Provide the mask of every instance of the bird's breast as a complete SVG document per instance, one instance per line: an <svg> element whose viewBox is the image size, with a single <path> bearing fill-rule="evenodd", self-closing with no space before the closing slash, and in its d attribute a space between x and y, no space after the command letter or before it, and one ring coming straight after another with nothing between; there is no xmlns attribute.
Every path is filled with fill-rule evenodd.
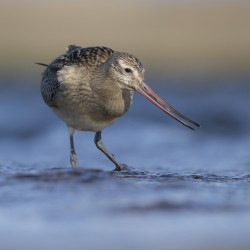
<svg viewBox="0 0 250 250"><path fill-rule="evenodd" d="M87 84L78 83L77 85L73 84L67 85L62 86L62 90L60 95L58 95L57 103L58 103L57 108L54 108L55 113L70 126L78 130L87 131L99 131L106 127L111 125L114 122L128 110L132 102L132 93L128 90L111 91L107 91L107 89L100 91L96 91L85 85Z"/></svg>
<svg viewBox="0 0 250 250"><path fill-rule="evenodd" d="M132 101L133 93L128 90L124 89L122 89L113 94L111 90L110 93L106 95L104 94L99 97L102 99L102 113L104 116L110 117L114 117L116 118L121 116L127 112L132 103Z"/></svg>

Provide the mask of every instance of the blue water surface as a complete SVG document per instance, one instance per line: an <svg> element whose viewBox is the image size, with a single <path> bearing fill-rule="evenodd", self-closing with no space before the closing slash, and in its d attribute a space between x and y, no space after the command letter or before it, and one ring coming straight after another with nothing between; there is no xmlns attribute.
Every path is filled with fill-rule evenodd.
<svg viewBox="0 0 250 250"><path fill-rule="evenodd" d="M69 140L67 128L42 101L39 91L39 82L24 84L18 81L8 84L2 84L0 94L0 249L165 249L248 249L250 242L249 234L250 226L250 104L248 79L236 79L224 79L221 83L213 79L205 80L206 84L184 84L184 80L175 81L169 78L166 85L154 79L157 84L151 86L175 108L202 125L196 132L181 125L158 109L138 94L135 94L133 106L127 114L110 127L103 130L103 140L108 148L120 162L128 164L129 168L119 172L112 172L113 165L95 146L93 132L75 132L75 145L81 166L76 170L71 169L69 161Z"/></svg>

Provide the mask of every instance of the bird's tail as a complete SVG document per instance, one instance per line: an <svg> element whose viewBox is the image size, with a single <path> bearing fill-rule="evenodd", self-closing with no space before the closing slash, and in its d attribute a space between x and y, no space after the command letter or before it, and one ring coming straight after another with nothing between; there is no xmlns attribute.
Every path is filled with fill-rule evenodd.
<svg viewBox="0 0 250 250"><path fill-rule="evenodd" d="M36 63L34 64L40 65L46 67L48 67L48 65L43 63Z"/></svg>

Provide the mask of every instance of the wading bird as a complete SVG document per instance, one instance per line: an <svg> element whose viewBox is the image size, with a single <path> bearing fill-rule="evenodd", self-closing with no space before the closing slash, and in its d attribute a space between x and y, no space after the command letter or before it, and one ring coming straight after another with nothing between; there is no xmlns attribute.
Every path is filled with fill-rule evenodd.
<svg viewBox="0 0 250 250"><path fill-rule="evenodd" d="M144 81L144 69L140 61L134 56L127 53L115 51L106 47L90 47L84 48L73 45L67 47L66 53L54 59L49 65L37 63L47 67L42 75L41 92L44 101L67 125L69 129L70 143L70 161L73 168L78 166L78 159L75 151L73 135L75 130L96 132L95 137L95 143L98 149L102 151L115 165L115 170L120 171L125 165L118 162L115 158L107 149L103 143L101 137L102 130L113 123L121 116L126 113L131 105L134 91L138 92L166 113L187 127L194 129L188 123L192 124L199 127L199 124L186 117L177 111L156 94Z"/></svg>

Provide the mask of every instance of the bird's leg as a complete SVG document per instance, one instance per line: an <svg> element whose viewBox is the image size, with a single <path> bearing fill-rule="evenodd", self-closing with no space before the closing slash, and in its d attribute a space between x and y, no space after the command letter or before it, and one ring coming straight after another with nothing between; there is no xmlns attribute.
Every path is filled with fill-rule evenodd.
<svg viewBox="0 0 250 250"><path fill-rule="evenodd" d="M79 164L78 165L78 160L75 150L74 146L74 142L73 135L75 130L71 127L69 127L70 143L70 160L72 168L77 168Z"/></svg>
<svg viewBox="0 0 250 250"><path fill-rule="evenodd" d="M115 165L117 167L113 170L115 171L119 171L126 166L122 164L117 161L116 160L114 156L109 152L103 143L101 137L101 131L97 131L99 132L96 132L94 142L95 140L95 143L98 149L102 151Z"/></svg>

